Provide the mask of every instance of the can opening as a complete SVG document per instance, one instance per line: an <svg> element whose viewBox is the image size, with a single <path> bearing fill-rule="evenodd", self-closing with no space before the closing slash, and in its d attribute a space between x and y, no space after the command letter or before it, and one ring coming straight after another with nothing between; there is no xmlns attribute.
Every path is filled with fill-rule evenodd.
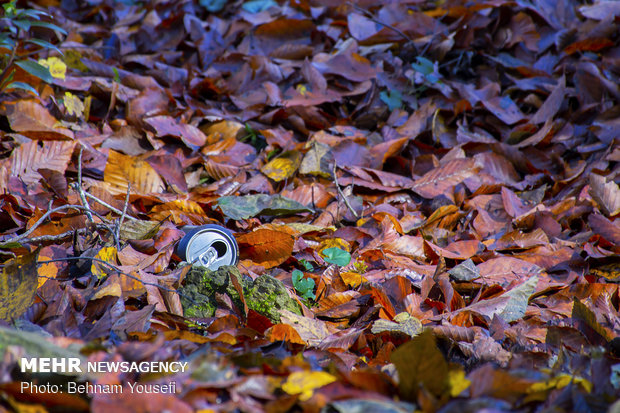
<svg viewBox="0 0 620 413"><path fill-rule="evenodd" d="M220 241L216 241L211 244L211 247L215 249L219 258L223 257L227 252L228 248L225 242Z"/></svg>

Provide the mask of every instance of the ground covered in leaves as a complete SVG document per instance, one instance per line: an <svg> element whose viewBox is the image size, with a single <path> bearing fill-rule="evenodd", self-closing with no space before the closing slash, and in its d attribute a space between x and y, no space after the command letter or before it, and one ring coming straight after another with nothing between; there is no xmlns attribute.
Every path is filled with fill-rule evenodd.
<svg viewBox="0 0 620 413"><path fill-rule="evenodd" d="M405 1L360 0L349 3L325 0L177 1L42 0L17 3L20 8L44 10L66 35L33 26L19 36L51 41L59 50L28 42L13 50L1 49L4 65L16 56L49 67L49 80L17 66L11 74L21 88L4 87L0 100L0 318L4 319L0 332L0 405L8 411L174 411L435 412L514 411L617 412L620 388L619 247L620 180L618 2L565 0ZM221 284L200 291L210 307L203 313L182 311L193 303L183 280L205 276L181 262L173 249L188 225L219 224L232 230L240 246L239 269L225 268L216 275ZM16 363L23 356L79 357L92 361L188 361L189 369L180 375L111 373L88 376L23 374ZM22 381L41 383L144 384L176 383L175 394L53 394L19 390ZM259 282L291 299L281 309L249 302Z"/></svg>

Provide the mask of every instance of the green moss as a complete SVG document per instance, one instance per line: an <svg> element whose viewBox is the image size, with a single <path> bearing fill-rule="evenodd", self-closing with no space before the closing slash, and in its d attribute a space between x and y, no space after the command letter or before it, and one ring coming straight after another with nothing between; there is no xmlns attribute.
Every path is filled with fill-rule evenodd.
<svg viewBox="0 0 620 413"><path fill-rule="evenodd" d="M282 282L277 279L267 275L263 275L255 280L245 296L248 307L266 316L275 322L280 322L280 311L284 309L301 315L300 309L296 301L291 298Z"/></svg>
<svg viewBox="0 0 620 413"><path fill-rule="evenodd" d="M239 294L230 277L235 277L241 287L248 308L258 312L276 323L280 321L280 311L285 309L301 315L299 305L291 298L282 282L268 275L261 276L254 281L248 278L243 278L235 266L223 266L214 271L201 267L193 267L186 276L184 284L179 290L185 316L195 318L213 317L217 304L215 297L216 293L228 295L233 303L239 308L243 307Z"/></svg>

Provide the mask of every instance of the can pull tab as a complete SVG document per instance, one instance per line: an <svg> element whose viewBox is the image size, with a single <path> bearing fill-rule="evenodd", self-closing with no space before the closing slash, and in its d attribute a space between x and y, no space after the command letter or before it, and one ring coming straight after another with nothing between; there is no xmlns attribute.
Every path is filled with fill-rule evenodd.
<svg viewBox="0 0 620 413"><path fill-rule="evenodd" d="M216 249L212 246L211 246L203 252L199 254L199 256L193 261L198 262L205 267L210 268L219 257Z"/></svg>
<svg viewBox="0 0 620 413"><path fill-rule="evenodd" d="M196 227L188 226L181 228L187 233L177 244L176 251L180 258L189 262L214 270L224 265L236 265L239 253L237 242L231 232L227 229L220 226L210 224Z"/></svg>

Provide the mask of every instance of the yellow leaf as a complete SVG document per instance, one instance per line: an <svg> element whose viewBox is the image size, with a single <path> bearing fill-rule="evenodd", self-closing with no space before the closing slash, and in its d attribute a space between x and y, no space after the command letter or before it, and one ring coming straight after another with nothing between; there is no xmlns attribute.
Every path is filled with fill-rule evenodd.
<svg viewBox="0 0 620 413"><path fill-rule="evenodd" d="M287 393L292 395L299 394L299 399L302 401L308 400L312 396L314 389L316 389L336 381L336 377L328 373L319 371L298 371L290 374L286 382L282 385L282 389Z"/></svg>
<svg viewBox="0 0 620 413"><path fill-rule="evenodd" d="M456 397L459 395L471 385L471 381L466 378L464 370L460 369L450 370L448 376L448 381L450 389L450 394L452 397Z"/></svg>
<svg viewBox="0 0 620 413"><path fill-rule="evenodd" d="M38 250L32 253L19 256L4 263L0 275L0 320L12 320L22 315L33 303L37 285L37 268Z"/></svg>
<svg viewBox="0 0 620 413"><path fill-rule="evenodd" d="M301 159L299 152L293 151L286 151L278 157L272 160L261 168L261 172L271 179L277 182L281 181L290 177L293 175L299 166Z"/></svg>
<svg viewBox="0 0 620 413"><path fill-rule="evenodd" d="M296 90L303 96L305 96L306 95L308 91L306 86L303 84L299 84L296 86Z"/></svg>
<svg viewBox="0 0 620 413"><path fill-rule="evenodd" d="M333 165L334 159L329 145L314 141L311 149L307 152L302 161L300 167L300 174L308 174L321 176L329 179L331 176L331 165Z"/></svg>
<svg viewBox="0 0 620 413"><path fill-rule="evenodd" d="M155 169L149 164L141 158L125 155L110 149L108 155L108 160L104 172L104 181L107 185L108 191L114 195L126 195L128 184L131 184L132 192L145 194L152 193L160 193L165 190L165 186L164 182Z"/></svg>
<svg viewBox="0 0 620 413"><path fill-rule="evenodd" d="M88 68L81 62L82 54L77 50L64 50L64 59L67 65L72 68L79 70L82 72L87 72Z"/></svg>
<svg viewBox="0 0 620 413"><path fill-rule="evenodd" d="M76 96L69 92L65 92L64 105L69 115L75 115L82 118L85 107L81 100Z"/></svg>
<svg viewBox="0 0 620 413"><path fill-rule="evenodd" d="M345 240L341 238L330 238L325 240L321 243L317 249L318 254L322 254L323 250L330 248L338 248L345 251L350 252L351 250L350 244Z"/></svg>
<svg viewBox="0 0 620 413"><path fill-rule="evenodd" d="M52 77L61 79L65 79L66 70L67 66L62 60L56 57L50 57L46 59L41 59L37 62L41 65L48 68Z"/></svg>
<svg viewBox="0 0 620 413"><path fill-rule="evenodd" d="M99 299L106 296L121 297L122 291L121 285L117 282L113 282L105 285L98 289L95 293L90 299L93 300Z"/></svg>
<svg viewBox="0 0 620 413"><path fill-rule="evenodd" d="M95 257L100 260L107 262L115 266L117 262L117 251L115 247L104 247L99 251ZM110 268L110 267L97 261L93 261L91 265L91 272L99 278L106 276Z"/></svg>
<svg viewBox="0 0 620 413"><path fill-rule="evenodd" d="M367 279L362 275L358 273L354 272L344 272L340 274L340 275L343 281L350 287L354 288L358 286L362 283L367 281Z"/></svg>
<svg viewBox="0 0 620 413"><path fill-rule="evenodd" d="M552 378L545 382L534 383L528 388L528 393L532 393L545 391L555 389L559 389L563 388L572 383L579 384L589 393L592 391L592 383L584 378L563 373L556 376Z"/></svg>
<svg viewBox="0 0 620 413"><path fill-rule="evenodd" d="M56 278L58 271L57 263L50 263L42 264L38 266L38 288L40 288L48 279L52 279ZM51 258L41 255L38 260L47 261Z"/></svg>

